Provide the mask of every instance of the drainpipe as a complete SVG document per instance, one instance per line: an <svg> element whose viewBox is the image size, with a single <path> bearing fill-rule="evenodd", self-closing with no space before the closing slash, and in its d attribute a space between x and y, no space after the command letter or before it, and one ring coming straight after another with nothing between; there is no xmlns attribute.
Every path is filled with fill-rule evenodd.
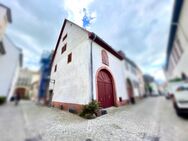
<svg viewBox="0 0 188 141"><path fill-rule="evenodd" d="M94 34L94 38L91 40L90 49L90 68L91 72L90 74L91 80L90 78L91 82L91 92L92 100L94 100L93 86L93 42L96 38L96 34Z"/></svg>

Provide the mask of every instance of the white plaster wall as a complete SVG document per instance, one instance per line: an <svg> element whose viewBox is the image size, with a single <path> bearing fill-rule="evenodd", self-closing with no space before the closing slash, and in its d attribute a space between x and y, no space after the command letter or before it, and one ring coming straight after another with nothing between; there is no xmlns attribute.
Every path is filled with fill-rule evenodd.
<svg viewBox="0 0 188 141"><path fill-rule="evenodd" d="M8 37L4 37L3 39L3 43L6 51L6 54L4 55L0 55L0 96L5 96L12 95L16 79L17 75L16 75L18 70L19 60L19 58L20 50L13 45L7 38Z"/></svg>
<svg viewBox="0 0 188 141"><path fill-rule="evenodd" d="M55 80L55 84L50 83L49 89L53 89L53 93L54 93L52 101L68 103L85 104L91 101L92 96L96 100L96 74L98 69L103 66L107 67L111 72L114 78L116 89L116 93L117 99L118 101L120 96L124 100L128 99L126 83L126 78L128 77L132 80L138 81L137 77L131 73L126 71L125 64L124 60L120 60L109 52L107 51L109 59L109 66L102 64L101 50L105 49L95 43L88 39L88 35L87 32L68 22L61 37L61 40L58 46L59 46L55 56L54 61L51 72L51 80ZM91 91L90 62L90 52L91 42L92 42L93 62L93 94ZM72 62L67 65L67 58L69 53L73 52L72 53ZM67 48L65 52L61 55L61 49L67 42ZM135 96L138 96L138 89L134 89ZM62 39L67 33L67 37L64 42ZM56 63L57 65L57 70L55 73L54 70Z"/></svg>
<svg viewBox="0 0 188 141"><path fill-rule="evenodd" d="M51 75L51 79L56 81L54 87L52 83L50 83L50 88L53 88L54 95L52 101L68 103L85 104L87 104L90 100L89 93L90 95L89 66L89 57L90 53L89 52L89 48L90 44L89 44L87 32L77 27L73 24L67 22L57 51L56 54L53 65L52 66ZM69 52L70 53L72 53L72 60L73 61L68 64L67 65L67 60ZM61 48L65 45L63 44L67 43L67 47L66 51L62 54L61 53ZM64 42L62 39L67 32L67 37ZM54 68L57 63L57 70L58 71L54 72Z"/></svg>
<svg viewBox="0 0 188 141"><path fill-rule="evenodd" d="M123 100L127 100L128 99L128 95L127 94L125 81L124 72L124 66L123 61L120 60L113 55L109 52L106 49L107 55L108 53L109 62L109 66L104 65L102 62L101 51L104 49L97 44L93 42L93 79L94 77L93 81L94 95L94 99L96 99L96 75L97 71L100 67L105 66L110 70L114 78L116 89L116 96L118 101L121 96Z"/></svg>
<svg viewBox="0 0 188 141"><path fill-rule="evenodd" d="M140 96L143 96L145 93L145 85L143 77L143 74L141 70L137 70L137 77L139 85L139 92Z"/></svg>
<svg viewBox="0 0 188 141"><path fill-rule="evenodd" d="M124 61L124 71L125 69L124 73L125 79L125 84L128 78L129 79L130 79L131 82L133 87L134 96L136 97L144 95L144 87L143 89L144 85L143 79L142 77L142 73L133 66L128 62L125 60ZM133 81L137 82L139 86L137 87L136 88ZM135 70L135 73L132 72L131 68L132 66ZM127 69L126 64L128 64L128 68L130 69Z"/></svg>
<svg viewBox="0 0 188 141"><path fill-rule="evenodd" d="M129 78L132 84L133 89L134 93L134 96L137 97L139 96L139 91L137 87L136 89L133 81L137 82L138 83L139 83L137 78L135 74L134 74L129 70L130 71L125 71L126 77L126 81L128 77Z"/></svg>
<svg viewBox="0 0 188 141"><path fill-rule="evenodd" d="M184 4L182 8L179 20L179 22L176 35L177 35L180 41L182 47L184 51L184 52L181 57L179 61L176 65L174 69L173 68L172 73L168 72L167 73L167 77L168 79L172 79L176 77L181 77L181 73L184 72L188 77L188 67L187 63L188 57L188 27L187 29L188 21L187 15L188 11L188 1L186 0L184 2Z"/></svg>
<svg viewBox="0 0 188 141"><path fill-rule="evenodd" d="M15 70L13 74L12 82L10 87L10 91L8 95L7 99L9 102L11 98L14 94L14 93L16 86L16 84L18 79L20 67L20 63L18 59L17 62L17 64Z"/></svg>

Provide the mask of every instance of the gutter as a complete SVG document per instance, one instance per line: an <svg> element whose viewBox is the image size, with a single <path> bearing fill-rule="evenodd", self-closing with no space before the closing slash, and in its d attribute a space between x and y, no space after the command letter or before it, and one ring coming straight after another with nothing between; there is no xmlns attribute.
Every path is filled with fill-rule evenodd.
<svg viewBox="0 0 188 141"><path fill-rule="evenodd" d="M91 94L92 98L91 96L93 102L94 98L93 87L93 42L94 42L96 38L96 34L94 34L94 38L91 40L90 47L90 67L91 73L90 71L90 76L91 80L90 78L91 82Z"/></svg>

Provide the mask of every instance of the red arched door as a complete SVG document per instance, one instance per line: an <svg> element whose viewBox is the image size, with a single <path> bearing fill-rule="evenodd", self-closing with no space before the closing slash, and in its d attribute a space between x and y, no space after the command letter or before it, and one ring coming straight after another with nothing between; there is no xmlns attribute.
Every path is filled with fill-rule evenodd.
<svg viewBox="0 0 188 141"><path fill-rule="evenodd" d="M101 107L105 108L109 107L114 106L114 100L113 87L112 78L109 72L105 70L101 70L98 74L97 78L98 94L98 100L100 104Z"/></svg>

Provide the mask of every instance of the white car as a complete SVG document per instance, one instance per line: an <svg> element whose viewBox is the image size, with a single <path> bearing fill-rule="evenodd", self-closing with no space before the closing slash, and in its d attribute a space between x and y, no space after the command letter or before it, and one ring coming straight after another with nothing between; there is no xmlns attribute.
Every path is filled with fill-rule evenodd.
<svg viewBox="0 0 188 141"><path fill-rule="evenodd" d="M184 113L188 113L188 84L186 83L185 83L180 86L178 86L174 94L173 99L174 108L175 108L177 114L180 115Z"/></svg>

